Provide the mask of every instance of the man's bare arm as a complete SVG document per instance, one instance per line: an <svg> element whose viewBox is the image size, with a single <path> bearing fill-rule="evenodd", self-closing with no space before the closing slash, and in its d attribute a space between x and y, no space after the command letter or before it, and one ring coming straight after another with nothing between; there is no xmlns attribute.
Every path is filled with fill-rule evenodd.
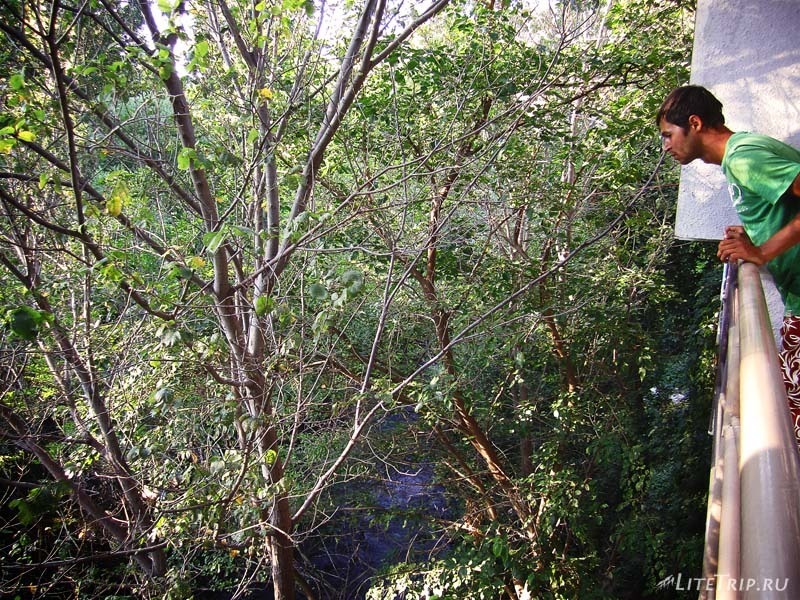
<svg viewBox="0 0 800 600"><path fill-rule="evenodd" d="M762 265L785 252L794 246L800 243L800 212L790 222L759 246L753 244L741 226L730 226L726 228L724 239L720 242L717 254L721 261L742 260L758 265ZM787 190L795 201L800 201L800 173Z"/></svg>

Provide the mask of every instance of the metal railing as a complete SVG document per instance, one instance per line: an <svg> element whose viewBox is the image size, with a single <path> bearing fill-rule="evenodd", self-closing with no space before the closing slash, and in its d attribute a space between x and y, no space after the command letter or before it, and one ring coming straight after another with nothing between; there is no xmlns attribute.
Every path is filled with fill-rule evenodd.
<svg viewBox="0 0 800 600"><path fill-rule="evenodd" d="M713 441L703 572L704 585L700 586L700 600L743 599L800 599L800 457L791 424L776 346L770 323L758 268L748 262L737 265L726 265L723 287L719 339L720 352L715 403L710 431Z"/></svg>

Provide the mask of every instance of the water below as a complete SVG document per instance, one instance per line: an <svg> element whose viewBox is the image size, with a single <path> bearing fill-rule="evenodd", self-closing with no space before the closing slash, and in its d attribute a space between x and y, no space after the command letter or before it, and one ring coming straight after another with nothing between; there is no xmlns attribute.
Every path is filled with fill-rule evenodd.
<svg viewBox="0 0 800 600"><path fill-rule="evenodd" d="M437 520L452 517L454 507L449 504L443 487L435 483L433 465L425 460L425 451L417 448L401 458L403 467L380 464L380 477L347 484L335 493L334 497L341 497L342 507L325 526L320 536L301 546L300 550L313 567L309 575L315 579L314 584L319 600L360 600L364 598L374 576L386 568L401 562L423 561L435 550L442 550L437 534ZM410 410L391 417L381 428L394 428L401 431L417 416ZM369 509L347 510L347 506L369 506ZM359 500L349 503L347 498Z"/></svg>
<svg viewBox="0 0 800 600"><path fill-rule="evenodd" d="M432 553L446 550L436 531L440 529L437 519L451 519L454 512L443 487L435 482L433 463L426 461L426 449L415 447L393 456L394 463L390 464L374 459L372 476L337 485L330 493L338 507L324 524L300 544L296 556L298 569L315 593L315 600L363 600L375 577L396 563L425 561ZM406 429L416 421L416 415L410 408L390 416L380 427L381 435L395 436L393 441L414 439ZM250 585L247 595L241 596L245 600L273 600L271 582ZM207 600L230 600L230 594L219 593L208 596ZM297 600L307 600L306 596L298 592Z"/></svg>

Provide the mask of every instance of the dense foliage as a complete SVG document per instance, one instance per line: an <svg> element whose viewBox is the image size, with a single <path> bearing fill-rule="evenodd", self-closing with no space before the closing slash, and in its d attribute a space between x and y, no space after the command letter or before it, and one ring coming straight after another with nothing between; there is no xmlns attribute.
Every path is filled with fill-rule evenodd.
<svg viewBox="0 0 800 600"><path fill-rule="evenodd" d="M708 450L705 428L713 375L712 359L718 273L708 248L672 240L677 172L663 161L652 117L663 95L686 79L693 19L691 2L631 0L553 2L548 8L517 1L327 2L300 0L149 2L2 0L2 110L0 127L0 305L2 309L0 475L4 481L2 593L43 597L190 598L220 590L237 597L267 582L276 598L669 598L657 583L670 574L699 571ZM385 537L400 530L394 552L355 561L357 536Z"/></svg>

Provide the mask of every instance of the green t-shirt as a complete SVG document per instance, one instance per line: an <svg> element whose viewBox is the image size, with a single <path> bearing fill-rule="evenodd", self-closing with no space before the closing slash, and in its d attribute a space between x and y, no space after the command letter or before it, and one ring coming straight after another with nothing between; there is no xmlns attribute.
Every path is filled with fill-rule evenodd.
<svg viewBox="0 0 800 600"><path fill-rule="evenodd" d="M786 193L800 171L800 151L784 143L764 135L739 132L732 135L728 140L721 166L728 181L731 198L744 227L754 244L760 245L790 221L800 210L800 200ZM767 265L781 294L788 315L800 315L800 245L796 245L771 261Z"/></svg>

